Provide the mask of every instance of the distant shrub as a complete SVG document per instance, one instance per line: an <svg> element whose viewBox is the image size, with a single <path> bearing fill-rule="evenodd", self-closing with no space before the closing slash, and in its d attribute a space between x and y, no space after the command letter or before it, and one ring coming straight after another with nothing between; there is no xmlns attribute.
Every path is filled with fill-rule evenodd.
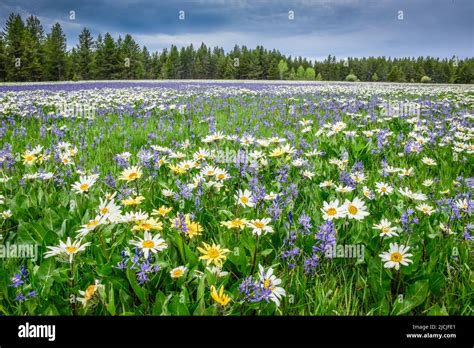
<svg viewBox="0 0 474 348"><path fill-rule="evenodd" d="M425 75L425 76L422 77L420 81L422 82L420 83L427 83L431 82L431 78L430 77Z"/></svg>
<svg viewBox="0 0 474 348"><path fill-rule="evenodd" d="M305 72L305 79L308 80L314 80L316 75L314 69L310 67L308 67Z"/></svg>
<svg viewBox="0 0 474 348"><path fill-rule="evenodd" d="M346 81L350 82L354 82L358 81L358 79L356 75L351 73L352 74L347 75L345 79Z"/></svg>

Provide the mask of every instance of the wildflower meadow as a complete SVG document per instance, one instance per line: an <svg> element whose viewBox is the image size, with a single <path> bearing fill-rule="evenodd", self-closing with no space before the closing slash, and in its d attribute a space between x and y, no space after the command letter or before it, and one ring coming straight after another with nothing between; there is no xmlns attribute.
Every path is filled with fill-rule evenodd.
<svg viewBox="0 0 474 348"><path fill-rule="evenodd" d="M275 315L473 315L474 275L472 268L474 160L474 87L467 85L443 85L313 82L149 82L139 81L0 85L0 315L218 315L222 316Z"/></svg>

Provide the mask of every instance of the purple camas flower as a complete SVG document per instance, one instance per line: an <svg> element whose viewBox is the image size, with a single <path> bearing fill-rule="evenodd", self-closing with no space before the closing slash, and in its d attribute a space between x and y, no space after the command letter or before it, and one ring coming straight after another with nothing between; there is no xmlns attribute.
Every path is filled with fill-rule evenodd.
<svg viewBox="0 0 474 348"><path fill-rule="evenodd" d="M22 302L26 300L26 296L24 294L20 293L16 295L15 300L19 302Z"/></svg>
<svg viewBox="0 0 474 348"><path fill-rule="evenodd" d="M298 224L299 224L303 232L307 233L308 232L309 232L312 227L311 223L311 219L304 211L300 216L298 220Z"/></svg>
<svg viewBox="0 0 474 348"><path fill-rule="evenodd" d="M176 186L177 184L178 191L176 194L175 200L179 200L181 198L185 200L190 200L192 197L192 191L188 186L186 183L181 183L181 182L178 178L176 181Z"/></svg>
<svg viewBox="0 0 474 348"><path fill-rule="evenodd" d="M149 254L147 259L143 258L143 253L137 246L135 249L135 254L130 258L127 253L126 250L122 250L121 254L122 260L117 264L116 268L124 271L127 269L135 271L137 279L139 285L142 285L150 280L150 275L155 273L160 270L160 266L153 262L153 255Z"/></svg>
<svg viewBox="0 0 474 348"><path fill-rule="evenodd" d="M109 171L105 177L105 184L112 188L115 188L116 186L115 178L114 177L111 171Z"/></svg>
<svg viewBox="0 0 474 348"><path fill-rule="evenodd" d="M267 214L269 215L271 219L275 221L279 218L282 213L283 209L282 208L282 203L283 205L282 199L280 195L276 195L278 196L272 201L271 206L266 209Z"/></svg>
<svg viewBox="0 0 474 348"><path fill-rule="evenodd" d="M262 281L255 282L251 276L245 278L239 286L239 290L243 296L243 301L253 303L260 302L264 300L268 302L272 293L271 289L265 287Z"/></svg>
<svg viewBox="0 0 474 348"><path fill-rule="evenodd" d="M333 248L336 243L336 232L334 224L332 221L326 221L318 227L319 229L315 236L317 244L313 246L313 252L318 252L325 253L329 248Z"/></svg>
<svg viewBox="0 0 474 348"><path fill-rule="evenodd" d="M364 166L362 161L356 161L351 169L351 173L359 173L363 174L364 172Z"/></svg>
<svg viewBox="0 0 474 348"><path fill-rule="evenodd" d="M355 182L347 171L341 171L339 178L339 181L345 185L349 186L354 187L356 186L356 182Z"/></svg>
<svg viewBox="0 0 474 348"><path fill-rule="evenodd" d="M25 283L24 282L21 275L21 274L16 273L18 274L14 274L14 275L11 279L10 277L11 282L10 286L17 288L18 287Z"/></svg>
<svg viewBox="0 0 474 348"><path fill-rule="evenodd" d="M297 233L293 231L291 232L290 232L289 236L284 239L283 244L281 248L282 252L281 253L281 258L288 263L288 267L292 270L295 266L295 264L296 260L300 254L301 251L299 247L295 246L295 245L297 238Z"/></svg>
<svg viewBox="0 0 474 348"><path fill-rule="evenodd" d="M188 229L186 223L186 218L184 214L180 212L177 217L174 221L174 228L180 231L185 234L189 233L188 232Z"/></svg>
<svg viewBox="0 0 474 348"><path fill-rule="evenodd" d="M121 258L122 258L120 262L115 266L117 269L124 270L126 269L126 265L129 258L125 250L122 250L120 254L121 254Z"/></svg>
<svg viewBox="0 0 474 348"><path fill-rule="evenodd" d="M388 164L386 160L387 159L383 159L381 162L381 166L382 170L381 171L381 175L382 177L386 177L390 175L389 174L387 171Z"/></svg>
<svg viewBox="0 0 474 348"><path fill-rule="evenodd" d="M317 255L314 255L310 257L305 259L304 264L304 269L306 274L314 274L316 270L319 263L319 259Z"/></svg>
<svg viewBox="0 0 474 348"><path fill-rule="evenodd" d="M16 288L17 293L15 299L15 300L20 302L24 301L29 297L36 297L36 290L30 290L25 296L24 292L26 288L30 286L26 282L29 276L29 273L25 266L21 265L19 272L14 274L14 276L10 278L11 284L8 285Z"/></svg>
<svg viewBox="0 0 474 348"><path fill-rule="evenodd" d="M288 165L282 165L278 170L276 178L278 182L282 183L286 183L286 182L288 179L288 175L290 168Z"/></svg>
<svg viewBox="0 0 474 348"><path fill-rule="evenodd" d="M125 168L129 167L129 160L123 156L120 155L116 155L114 158L114 159L119 167L121 168Z"/></svg>

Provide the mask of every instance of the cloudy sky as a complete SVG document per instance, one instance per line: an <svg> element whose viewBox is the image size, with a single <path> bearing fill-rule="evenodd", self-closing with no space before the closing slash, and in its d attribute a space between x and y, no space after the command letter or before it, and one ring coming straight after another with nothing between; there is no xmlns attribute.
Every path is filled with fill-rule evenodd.
<svg viewBox="0 0 474 348"><path fill-rule="evenodd" d="M474 57L474 0L247 0L25 0L0 0L0 25L2 29L9 12L20 13L23 17L32 14L40 18L47 31L54 22L60 22L67 36L69 49L77 43L77 36L83 27L89 28L93 34L109 32L115 37L129 33L142 45L146 45L151 51L160 50L173 44L180 46L192 43L197 46L202 42L212 46L222 46L227 51L237 44L252 47L260 45L270 49L275 48L288 55L306 57L310 59L321 59L330 54L340 57L383 56L400 57L405 56ZM293 11L295 19L289 20L289 11ZM179 20L180 11L184 11L184 20ZM70 19L70 11L75 11L75 19Z"/></svg>

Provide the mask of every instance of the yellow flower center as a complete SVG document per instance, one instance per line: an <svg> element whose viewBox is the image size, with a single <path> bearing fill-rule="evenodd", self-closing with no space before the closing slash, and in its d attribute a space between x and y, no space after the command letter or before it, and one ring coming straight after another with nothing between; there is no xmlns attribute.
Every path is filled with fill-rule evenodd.
<svg viewBox="0 0 474 348"><path fill-rule="evenodd" d="M145 248L153 248L155 244L152 240L146 240L142 242L142 247Z"/></svg>
<svg viewBox="0 0 474 348"><path fill-rule="evenodd" d="M173 277L176 277L177 278L182 276L183 275L183 271L180 269L173 271Z"/></svg>
<svg viewBox="0 0 474 348"><path fill-rule="evenodd" d="M249 202L249 198L245 196L242 196L240 199L240 200L242 203L247 204Z"/></svg>
<svg viewBox="0 0 474 348"><path fill-rule="evenodd" d="M218 249L213 247L211 247L208 251L208 256L212 259L218 258L220 255L220 253Z"/></svg>
<svg viewBox="0 0 474 348"><path fill-rule="evenodd" d="M267 289L269 288L271 284L270 279L265 279L263 283L263 287L266 289Z"/></svg>
<svg viewBox="0 0 474 348"><path fill-rule="evenodd" d="M391 254L390 260L393 262L400 262L402 260L402 256L399 252L395 252Z"/></svg>
<svg viewBox="0 0 474 348"><path fill-rule="evenodd" d="M265 226L266 225L262 222L260 221L256 221L253 223L255 227L259 229L263 229Z"/></svg>
<svg viewBox="0 0 474 348"><path fill-rule="evenodd" d="M100 213L103 214L103 215L108 213L109 211L110 210L106 207L105 207L101 209L100 208Z"/></svg>
<svg viewBox="0 0 474 348"><path fill-rule="evenodd" d="M239 227L245 224L244 223L242 220L236 219L237 220L233 220L231 223L231 226L235 227Z"/></svg>
<svg viewBox="0 0 474 348"><path fill-rule="evenodd" d="M387 188L385 187L381 187L381 192L385 192L383 193L387 192Z"/></svg>
<svg viewBox="0 0 474 348"><path fill-rule="evenodd" d="M355 206L351 204L351 205L348 206L348 212L352 215L356 215L358 211L358 208Z"/></svg>
<svg viewBox="0 0 474 348"><path fill-rule="evenodd" d="M89 189L89 185L86 183L82 183L84 184L81 184L79 188L81 189L79 190L86 191Z"/></svg>
<svg viewBox="0 0 474 348"><path fill-rule="evenodd" d="M68 246L64 249L70 254L72 254L76 252L78 248L74 246Z"/></svg>
<svg viewBox="0 0 474 348"><path fill-rule="evenodd" d="M151 229L152 227L153 226L149 223L142 223L140 226L142 229L147 231Z"/></svg>
<svg viewBox="0 0 474 348"><path fill-rule="evenodd" d="M92 220L88 223L87 223L86 227L90 229L91 228L96 227L99 223L99 221L97 220Z"/></svg>
<svg viewBox="0 0 474 348"><path fill-rule="evenodd" d="M133 172L129 174L128 177L129 180L134 180L138 178L138 174L137 172Z"/></svg>
<svg viewBox="0 0 474 348"><path fill-rule="evenodd" d="M328 209L327 208L326 212L328 215L333 216L337 214L337 212L336 208L332 207Z"/></svg>
<svg viewBox="0 0 474 348"><path fill-rule="evenodd" d="M86 300L90 300L94 294L96 290L96 285L89 285L85 292L85 296L84 296Z"/></svg>

